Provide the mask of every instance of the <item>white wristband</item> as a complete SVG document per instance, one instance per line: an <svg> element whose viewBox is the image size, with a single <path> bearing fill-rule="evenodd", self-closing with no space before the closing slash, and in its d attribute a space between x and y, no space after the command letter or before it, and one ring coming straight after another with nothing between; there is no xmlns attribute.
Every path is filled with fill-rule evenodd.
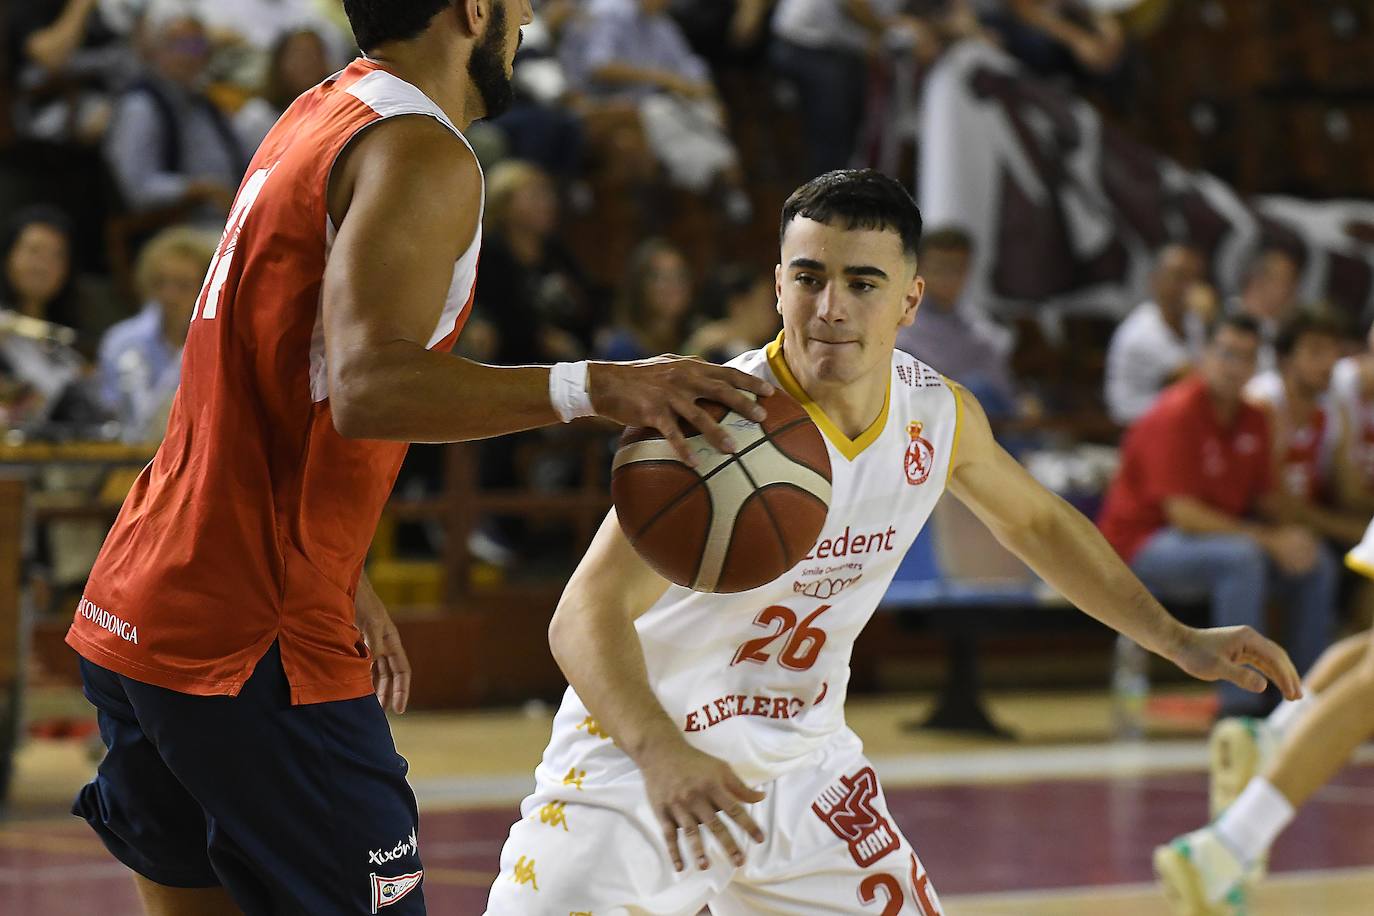
<svg viewBox="0 0 1374 916"><path fill-rule="evenodd" d="M572 363L563 362L552 365L549 380L550 400L555 411L564 423L580 417L591 416L595 414L587 388L588 372L588 362L584 360Z"/></svg>

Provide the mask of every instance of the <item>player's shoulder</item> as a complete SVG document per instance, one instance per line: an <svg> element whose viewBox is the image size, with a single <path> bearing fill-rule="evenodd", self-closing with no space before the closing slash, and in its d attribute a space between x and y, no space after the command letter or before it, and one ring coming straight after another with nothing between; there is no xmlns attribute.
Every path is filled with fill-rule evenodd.
<svg viewBox="0 0 1374 916"><path fill-rule="evenodd" d="M893 383L892 387L893 399L926 399L933 395L941 398L958 397L959 386L932 367L904 350L894 348L892 356Z"/></svg>
<svg viewBox="0 0 1374 916"><path fill-rule="evenodd" d="M726 366L752 375L772 381L777 381L772 377L766 348L757 348L740 354L725 363Z"/></svg>

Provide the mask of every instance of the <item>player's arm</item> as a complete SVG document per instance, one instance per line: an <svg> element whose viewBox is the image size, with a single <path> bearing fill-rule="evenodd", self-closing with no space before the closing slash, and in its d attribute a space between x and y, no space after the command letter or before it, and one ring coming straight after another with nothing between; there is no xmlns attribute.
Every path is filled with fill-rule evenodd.
<svg viewBox="0 0 1374 916"><path fill-rule="evenodd" d="M356 438L436 442L480 439L559 422L550 398L549 367L491 367L426 349L447 297L455 262L477 233L482 183L477 161L447 129L429 117L401 117L369 128L339 157L329 186L330 211L339 230L324 275L322 312L330 398L335 425L343 435ZM743 372L686 360L661 358L626 364L592 363L585 384L592 411L621 423L658 428L689 460L678 417L697 427L717 446L732 451L727 435L695 404L697 399L717 400L748 416L760 410L744 392L768 395L772 386Z"/></svg>
<svg viewBox="0 0 1374 916"><path fill-rule="evenodd" d="M949 486L954 495L967 505L1003 544L1082 611L1173 662L1195 677L1210 680L1225 678L1257 693L1264 688L1264 677L1242 666L1253 665L1291 698L1300 695L1299 676L1282 648L1247 627L1193 629L1178 622L1155 600L1086 517L1040 484L996 442L977 398L958 385L953 387L962 404L963 426Z"/></svg>
<svg viewBox="0 0 1374 916"><path fill-rule="evenodd" d="M677 835L681 830L699 867L707 867L700 832L708 828L739 865L744 857L718 815L724 812L758 842L764 837L741 803L761 801L764 795L747 787L726 763L692 747L653 693L635 623L663 594L670 584L651 569L630 546L612 509L562 595L549 629L550 646L557 663L599 726L642 770L648 794L677 870L684 868Z"/></svg>

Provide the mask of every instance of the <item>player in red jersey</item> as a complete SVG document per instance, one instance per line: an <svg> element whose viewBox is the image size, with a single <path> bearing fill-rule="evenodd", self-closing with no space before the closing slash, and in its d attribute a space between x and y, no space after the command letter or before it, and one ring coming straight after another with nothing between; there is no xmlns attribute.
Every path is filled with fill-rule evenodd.
<svg viewBox="0 0 1374 916"><path fill-rule="evenodd" d="M638 363L493 368L447 355L470 309L481 238L484 178L461 130L507 107L519 27L531 18L528 0L345 0L364 57L297 100L263 141L241 186L191 321L182 376L163 445L137 481L101 551L67 639L81 655L86 693L98 708L108 755L73 807L136 874L147 909L155 914L424 912L415 804L378 699L400 712L405 706L410 670L392 622L362 573L363 559L408 443L479 439L593 414L661 429L687 456L678 420L698 425L723 449L733 443L695 404L705 397L758 416L749 394L771 394L771 386L743 373L670 357Z"/></svg>

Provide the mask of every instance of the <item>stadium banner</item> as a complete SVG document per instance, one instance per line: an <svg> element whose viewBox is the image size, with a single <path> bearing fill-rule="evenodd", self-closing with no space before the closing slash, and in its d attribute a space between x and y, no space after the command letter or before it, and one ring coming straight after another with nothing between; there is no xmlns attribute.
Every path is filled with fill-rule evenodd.
<svg viewBox="0 0 1374 916"><path fill-rule="evenodd" d="M979 42L965 42L949 51L928 77L921 122L918 194L927 227L958 225L972 233L978 249L968 298L1004 316L1037 306L1121 316L1146 296L1152 252L1170 240L1190 240L1210 258L1212 275L1223 298L1235 294L1246 265L1261 244L1279 244L1294 252L1302 266L1300 297L1305 302L1329 302L1357 323L1374 316L1374 203L1359 201L1311 202L1273 195L1245 199L1211 174L1186 170L1105 123L1090 104L1031 77L1001 50Z"/></svg>

